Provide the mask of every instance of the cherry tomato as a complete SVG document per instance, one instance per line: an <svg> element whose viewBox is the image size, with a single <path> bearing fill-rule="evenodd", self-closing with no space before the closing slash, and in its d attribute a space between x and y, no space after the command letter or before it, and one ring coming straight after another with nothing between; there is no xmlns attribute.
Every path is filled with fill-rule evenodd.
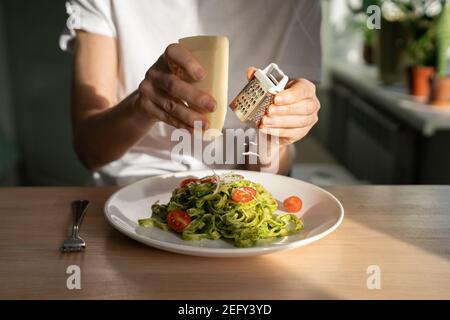
<svg viewBox="0 0 450 320"><path fill-rule="evenodd" d="M167 221L170 228L177 232L181 232L191 223L191 219L187 212L180 210L174 210L170 212L169 212L167 216Z"/></svg>
<svg viewBox="0 0 450 320"><path fill-rule="evenodd" d="M205 177L201 179L200 180L201 183L217 183L218 179L216 176L209 176Z"/></svg>
<svg viewBox="0 0 450 320"><path fill-rule="evenodd" d="M196 178L188 178L184 180L180 183L180 188L182 188L186 186L191 183L196 182L197 182L200 180Z"/></svg>
<svg viewBox="0 0 450 320"><path fill-rule="evenodd" d="M255 199L257 191L254 188L250 187L238 187L240 188L235 188L232 192L231 197L234 202L241 203L246 203L251 201Z"/></svg>
<svg viewBox="0 0 450 320"><path fill-rule="evenodd" d="M300 211L302 207L302 201L299 197L295 196L290 196L283 201L283 205L286 211L291 213Z"/></svg>

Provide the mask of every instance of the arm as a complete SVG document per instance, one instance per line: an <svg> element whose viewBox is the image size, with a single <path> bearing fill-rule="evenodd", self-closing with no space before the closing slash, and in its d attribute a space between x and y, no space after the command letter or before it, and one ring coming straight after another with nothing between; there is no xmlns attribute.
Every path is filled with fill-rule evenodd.
<svg viewBox="0 0 450 320"><path fill-rule="evenodd" d="M208 125L204 113L213 111L215 107L215 100L206 93L200 91L183 79L189 78L195 81L204 77L204 70L187 50L176 44L169 46L157 62L148 70L145 78L135 92L120 102L116 101L116 90L118 83L118 57L117 44L114 38L82 32L77 32L73 47L74 57L72 95L72 107L71 111L74 149L85 166L93 170L119 158L129 150L158 121L163 121L175 127L192 130L194 120L203 121L205 129ZM192 108L186 108L180 101L185 100ZM180 76L174 75L174 68Z"/></svg>
<svg viewBox="0 0 450 320"><path fill-rule="evenodd" d="M73 45L74 57L72 87L72 106L71 111L74 148L83 164L90 169L95 169L122 156L129 148L141 138L145 131L151 127L152 123L144 112L135 106L136 92L118 104L115 99L118 76L117 44L114 38L82 32L78 32Z"/></svg>

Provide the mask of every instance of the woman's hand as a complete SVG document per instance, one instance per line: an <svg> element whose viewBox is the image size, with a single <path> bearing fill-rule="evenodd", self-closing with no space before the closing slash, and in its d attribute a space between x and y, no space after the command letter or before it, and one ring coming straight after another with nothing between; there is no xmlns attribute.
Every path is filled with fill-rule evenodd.
<svg viewBox="0 0 450 320"><path fill-rule="evenodd" d="M313 83L305 79L296 79L289 82L285 90L275 95L274 103L268 109L260 124L260 130L269 135L279 137L280 145L288 145L300 140L305 137L318 120L318 112L320 108L320 103L316 95L316 88ZM249 79L254 75L255 68L250 68L247 75Z"/></svg>
<svg viewBox="0 0 450 320"><path fill-rule="evenodd" d="M204 114L214 111L216 107L216 102L213 97L206 93L201 91L193 86L192 82L203 80L206 75L205 71L201 65L187 49L178 44L171 44L166 48L165 52L151 68L147 72L144 79L139 86L135 104L148 115L151 120L164 122L177 128L182 128L187 129L192 132L194 125L194 121L201 121L203 129L207 129L209 124Z"/></svg>

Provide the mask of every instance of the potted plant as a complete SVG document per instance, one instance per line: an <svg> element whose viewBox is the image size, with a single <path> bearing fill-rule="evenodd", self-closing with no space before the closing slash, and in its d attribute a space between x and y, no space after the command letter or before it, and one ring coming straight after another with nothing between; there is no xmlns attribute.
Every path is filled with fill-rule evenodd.
<svg viewBox="0 0 450 320"><path fill-rule="evenodd" d="M437 22L436 31L437 55L437 73L434 79L433 84L432 105L440 107L450 107L450 0L446 4L443 8Z"/></svg>
<svg viewBox="0 0 450 320"><path fill-rule="evenodd" d="M435 73L435 69L437 58L437 48L438 22L441 15L442 9L445 5L446 0L384 0L382 10L387 19L392 19L401 22L409 32L409 36L407 41L406 52L409 60L408 79L410 94L414 96L419 100L424 102L428 102L431 94L431 82Z"/></svg>
<svg viewBox="0 0 450 320"><path fill-rule="evenodd" d="M428 102L431 92L431 81L435 73L436 49L436 44L435 40L436 36L436 27L432 24L425 26L426 24L417 23L412 34L412 38L407 47L407 53L409 58L410 66L408 69L408 79L410 94L420 101L424 102Z"/></svg>

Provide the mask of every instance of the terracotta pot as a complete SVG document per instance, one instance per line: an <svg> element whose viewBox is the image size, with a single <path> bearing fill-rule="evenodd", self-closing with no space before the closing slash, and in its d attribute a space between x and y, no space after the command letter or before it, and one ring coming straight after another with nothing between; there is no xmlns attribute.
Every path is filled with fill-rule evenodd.
<svg viewBox="0 0 450 320"><path fill-rule="evenodd" d="M409 76L410 94L415 97L420 101L424 102L428 102L430 98L431 92L431 82L432 78L435 73L435 69L433 67L425 66L410 67Z"/></svg>
<svg viewBox="0 0 450 320"><path fill-rule="evenodd" d="M432 100L432 105L438 107L450 107L450 76L444 77L442 77L436 76L433 81Z"/></svg>

